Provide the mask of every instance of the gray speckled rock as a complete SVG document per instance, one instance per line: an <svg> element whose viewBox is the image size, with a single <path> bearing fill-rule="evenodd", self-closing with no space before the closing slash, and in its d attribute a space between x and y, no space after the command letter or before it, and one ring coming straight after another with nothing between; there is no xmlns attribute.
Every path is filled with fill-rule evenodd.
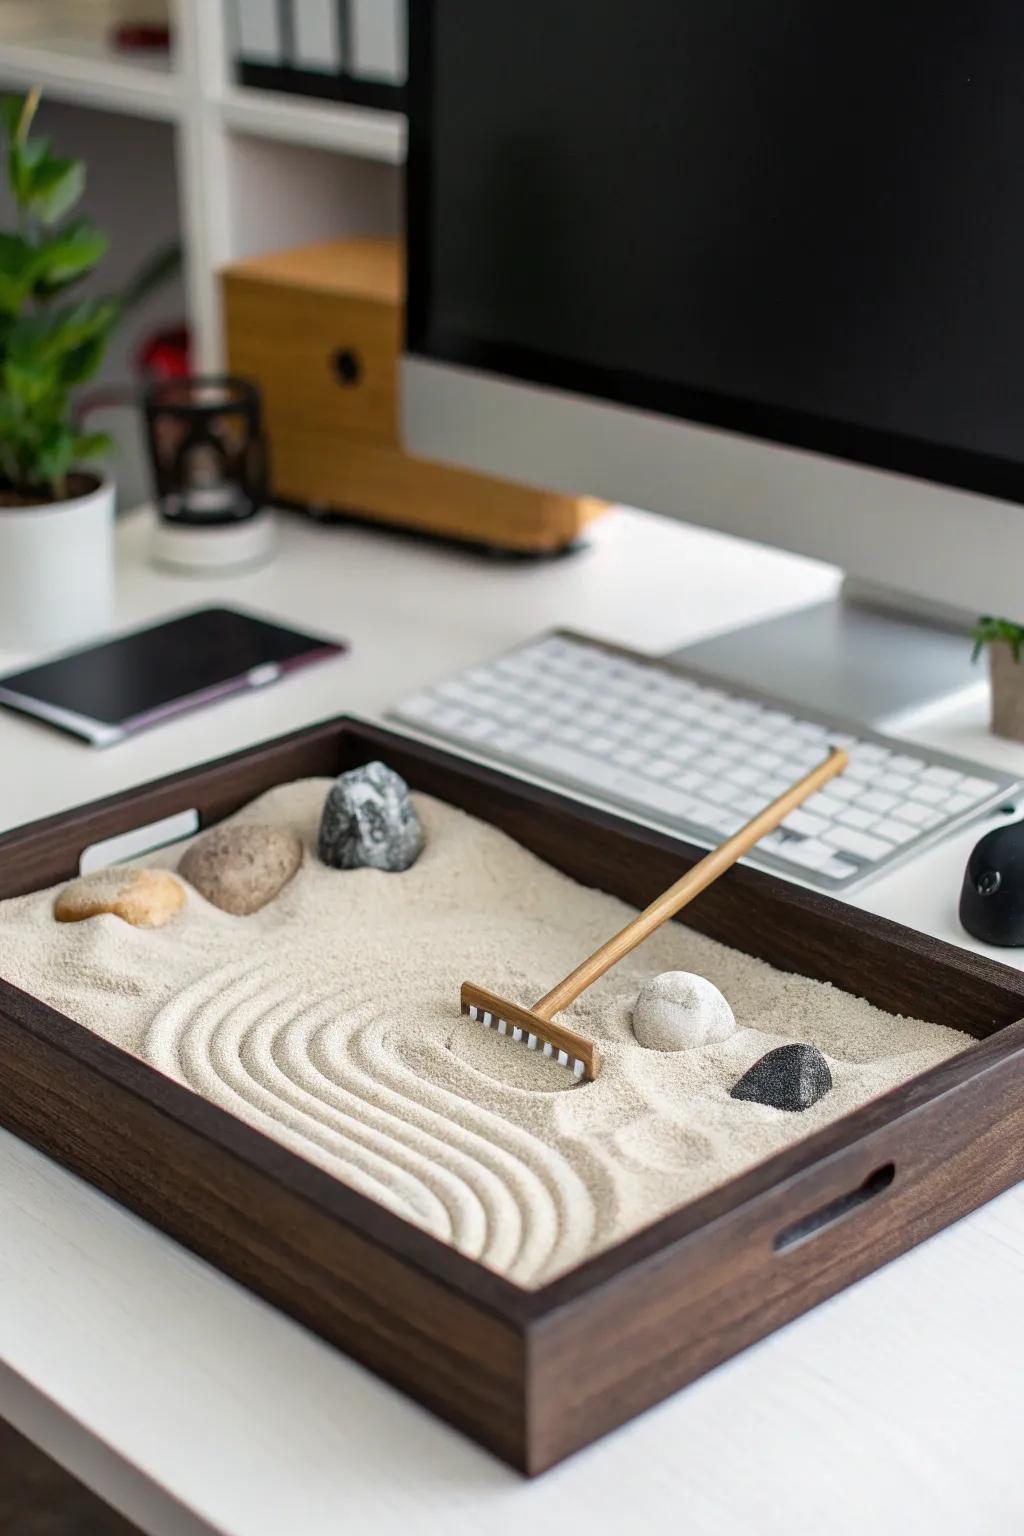
<svg viewBox="0 0 1024 1536"><path fill-rule="evenodd" d="M244 822L215 828L187 848L179 863L179 871L211 905L234 915L251 915L272 901L298 870L302 856L302 842L290 828L278 825Z"/></svg>
<svg viewBox="0 0 1024 1536"><path fill-rule="evenodd" d="M821 1099L832 1087L832 1076L827 1062L819 1050L811 1045L795 1043L773 1049L760 1058L740 1079L731 1090L732 1098L752 1101L788 1111L803 1111Z"/></svg>
<svg viewBox="0 0 1024 1536"><path fill-rule="evenodd" d="M399 872L411 867L422 850L424 839L421 825L404 780L383 762L375 761L340 775L327 794L319 832L318 853L324 863L339 869L369 867L384 871Z"/></svg>

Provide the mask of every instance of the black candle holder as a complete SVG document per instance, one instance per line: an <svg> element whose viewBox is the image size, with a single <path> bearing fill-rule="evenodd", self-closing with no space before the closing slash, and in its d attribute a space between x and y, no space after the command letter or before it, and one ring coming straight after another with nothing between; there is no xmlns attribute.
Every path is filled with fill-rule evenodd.
<svg viewBox="0 0 1024 1536"><path fill-rule="evenodd" d="M158 516L154 550L157 561L187 570L250 564L269 555L274 540L270 513L265 508L267 489L267 456L259 389L251 381L228 375L198 375L159 381L146 392L144 405Z"/></svg>
<svg viewBox="0 0 1024 1536"><path fill-rule="evenodd" d="M160 518L195 528L231 524L256 516L266 499L266 456L260 395L254 383L236 377L211 375L162 380L146 391L145 406L148 440Z"/></svg>

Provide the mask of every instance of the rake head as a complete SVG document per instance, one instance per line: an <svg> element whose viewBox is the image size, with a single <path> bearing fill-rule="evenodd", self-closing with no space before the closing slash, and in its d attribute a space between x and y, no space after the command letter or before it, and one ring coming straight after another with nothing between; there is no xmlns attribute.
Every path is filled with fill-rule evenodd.
<svg viewBox="0 0 1024 1536"><path fill-rule="evenodd" d="M573 1031L539 1016L530 1010L501 998L467 981L461 987L461 1009L464 1014L510 1039L553 1059L570 1070L576 1078L590 1080L595 1078L600 1068L599 1052L593 1043Z"/></svg>

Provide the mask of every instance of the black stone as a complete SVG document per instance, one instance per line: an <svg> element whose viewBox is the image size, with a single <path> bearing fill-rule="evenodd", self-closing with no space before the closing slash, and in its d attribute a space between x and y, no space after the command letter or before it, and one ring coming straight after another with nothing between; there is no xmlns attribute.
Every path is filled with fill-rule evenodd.
<svg viewBox="0 0 1024 1536"><path fill-rule="evenodd" d="M833 1086L831 1073L827 1062L819 1050L811 1045L794 1043L773 1049L760 1058L740 1079L731 1090L732 1098L756 1102L787 1111L803 1111L821 1099Z"/></svg>

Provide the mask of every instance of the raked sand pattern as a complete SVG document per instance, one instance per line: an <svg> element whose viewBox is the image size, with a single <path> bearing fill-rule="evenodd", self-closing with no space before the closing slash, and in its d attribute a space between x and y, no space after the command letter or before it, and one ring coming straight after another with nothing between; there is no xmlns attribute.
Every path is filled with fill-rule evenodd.
<svg viewBox="0 0 1024 1536"><path fill-rule="evenodd" d="M417 864L404 874L328 870L315 858L316 832L328 780L309 780L272 790L239 817L291 824L304 840L303 867L275 901L253 916L235 917L215 909L190 887L184 911L159 930L134 929L112 915L63 926L52 921L53 891L0 903L0 973L417 1225L526 1287L537 1286L865 1101L971 1044L968 1037L936 1025L892 1017L829 986L788 975L672 923L650 939L569 1010L568 1021L600 1043L604 1065L596 1082L578 1085L566 1070L466 1020L458 1011L458 985L467 978L528 1004L627 919L631 909L554 871L502 834L442 803L417 796L428 844ZM641 982L666 969L693 970L715 982L731 1002L739 1027L728 1040L694 1051L661 1054L638 1046L629 1019ZM730 1099L728 1089L765 1050L792 1040L813 1042L829 1059L835 1089L802 1116ZM173 868L184 845L147 861Z"/></svg>

